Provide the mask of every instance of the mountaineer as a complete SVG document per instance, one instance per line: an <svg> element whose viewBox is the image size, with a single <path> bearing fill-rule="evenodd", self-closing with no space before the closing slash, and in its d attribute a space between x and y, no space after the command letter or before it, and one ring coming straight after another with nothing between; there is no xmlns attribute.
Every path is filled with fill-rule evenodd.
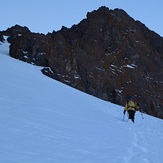
<svg viewBox="0 0 163 163"><path fill-rule="evenodd" d="M123 112L125 116L126 110L128 113L128 118L132 120L133 124L134 122L135 116L135 112L139 110L139 104L138 103L134 101L133 97L131 96L128 101L127 101Z"/></svg>

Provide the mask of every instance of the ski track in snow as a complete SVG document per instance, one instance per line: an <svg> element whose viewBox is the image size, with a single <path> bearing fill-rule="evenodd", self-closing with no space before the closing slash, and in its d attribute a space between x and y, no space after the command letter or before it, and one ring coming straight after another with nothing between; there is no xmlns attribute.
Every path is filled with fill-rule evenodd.
<svg viewBox="0 0 163 163"><path fill-rule="evenodd" d="M129 145L129 148L127 152L130 155L123 160L127 163L135 162L135 163L139 162L144 163L148 163L150 161L147 156L149 152L148 149L148 145L147 145L144 137L141 132L137 131L134 127L133 125L132 128L133 126L132 130L130 126L130 129L131 131L133 135L132 134L133 139L131 145Z"/></svg>
<svg viewBox="0 0 163 163"><path fill-rule="evenodd" d="M162 163L163 159L162 155L163 151L163 124L162 120L143 114L145 115L143 120L139 112L136 113L135 124L127 120L127 116L123 122L123 107L112 104L98 99L62 84L42 75L40 72L40 67L33 66L11 58L7 55L8 53L9 44L6 42L0 44L0 73L2 77L0 81L0 133L0 163Z"/></svg>
<svg viewBox="0 0 163 163"><path fill-rule="evenodd" d="M149 125L150 126L145 126L138 122L137 123L137 124L132 125L132 122L129 122L130 126L129 127L130 132L131 131L133 140L132 138L130 145L129 143L128 146L126 153L126 156L123 157L123 161L121 162L128 163L149 163L153 163L157 162L161 163L163 159L162 160L160 153L161 155L162 148L161 151L158 150L160 147L159 143L163 141L163 135L161 131L157 130L156 130ZM156 123L155 125L157 126L158 124ZM148 125L147 123L146 125ZM154 136L155 134L155 138ZM157 139L159 140L156 140Z"/></svg>

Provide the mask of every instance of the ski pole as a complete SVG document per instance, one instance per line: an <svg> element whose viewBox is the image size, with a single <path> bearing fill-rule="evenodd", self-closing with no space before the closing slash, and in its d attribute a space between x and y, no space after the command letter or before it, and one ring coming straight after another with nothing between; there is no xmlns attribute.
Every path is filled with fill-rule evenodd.
<svg viewBox="0 0 163 163"><path fill-rule="evenodd" d="M125 113L123 115L123 120L124 122Z"/></svg>
<svg viewBox="0 0 163 163"><path fill-rule="evenodd" d="M124 111L123 114L123 122L124 120L124 119L126 111Z"/></svg>
<svg viewBox="0 0 163 163"><path fill-rule="evenodd" d="M140 112L142 117L143 120L144 118L144 117L142 113L143 112Z"/></svg>

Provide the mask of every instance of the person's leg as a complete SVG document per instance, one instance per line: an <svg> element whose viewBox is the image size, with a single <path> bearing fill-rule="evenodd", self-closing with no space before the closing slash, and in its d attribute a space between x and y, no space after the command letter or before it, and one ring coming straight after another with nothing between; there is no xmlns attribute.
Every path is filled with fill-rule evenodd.
<svg viewBox="0 0 163 163"><path fill-rule="evenodd" d="M135 115L135 111L132 111L131 109L131 118L133 123L134 123Z"/></svg>
<svg viewBox="0 0 163 163"><path fill-rule="evenodd" d="M134 121L135 111L129 110L128 109L129 119L131 119L134 124Z"/></svg>
<svg viewBox="0 0 163 163"><path fill-rule="evenodd" d="M131 110L128 110L128 119L132 119L132 114Z"/></svg>

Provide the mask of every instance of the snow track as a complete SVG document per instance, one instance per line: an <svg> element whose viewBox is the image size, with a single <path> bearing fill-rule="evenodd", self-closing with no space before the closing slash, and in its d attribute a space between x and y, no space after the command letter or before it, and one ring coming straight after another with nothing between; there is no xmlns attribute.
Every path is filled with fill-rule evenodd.
<svg viewBox="0 0 163 163"><path fill-rule="evenodd" d="M131 130L133 138L131 141L132 141L132 142L129 146L128 152L125 152L130 154L128 155L130 156L126 157L125 163L132 163L130 162L136 163L140 162L143 163L147 163L149 162L148 157L149 156L147 156L149 152L148 149L148 145L147 145L144 137L141 132L137 130L133 125Z"/></svg>

